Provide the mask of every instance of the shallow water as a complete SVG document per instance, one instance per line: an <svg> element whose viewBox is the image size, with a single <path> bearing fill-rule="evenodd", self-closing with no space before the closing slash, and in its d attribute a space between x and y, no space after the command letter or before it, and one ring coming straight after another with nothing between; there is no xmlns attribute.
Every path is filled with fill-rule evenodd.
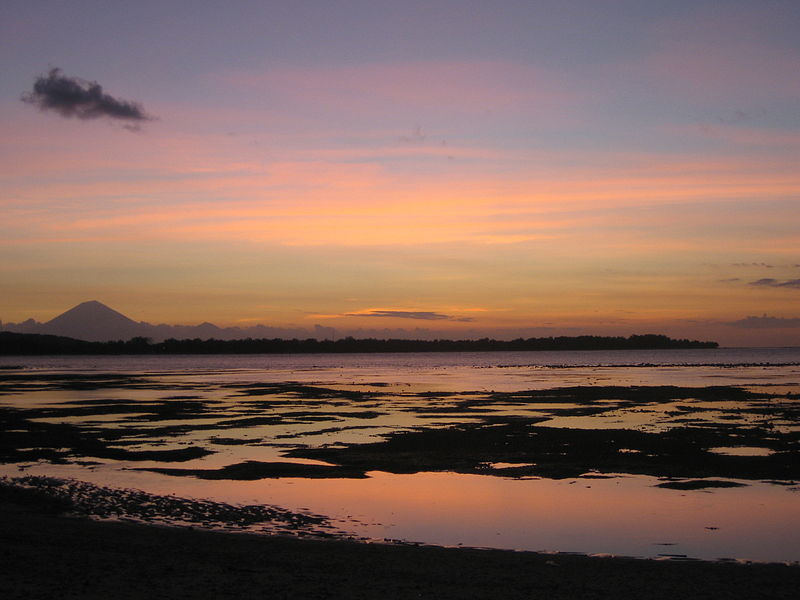
<svg viewBox="0 0 800 600"><path fill-rule="evenodd" d="M684 555L702 559L800 560L800 489L794 480L752 476L760 467L708 475L739 487L687 489L656 488L666 476L632 471L600 477L590 469L570 476L568 470L545 476L535 471L537 460L491 453L482 469L453 461L430 471L430 464L400 472L366 468L366 476L271 476L255 480L201 479L194 475L145 471L138 469L180 469L205 473L248 461L319 466L333 463L308 454L316 448L350 449L401 431L447 431L457 426L486 428L523 422L568 431L630 430L655 436L686 426L747 436L748 443L710 445L708 453L736 460L757 460L796 451L793 440L800 428L796 418L800 377L800 349L720 349L702 350L524 353L150 357L3 357L0 365L21 365L21 369L0 370L0 406L24 412L31 427L64 424L87 436L100 436L110 449L82 455L70 448L57 460L15 460L0 466L0 473L71 477L97 484L234 503L273 505L327 515L336 527L355 536L439 544L648 556ZM757 397L690 397L651 399L647 390L636 392L633 401L611 391L586 400L585 389L605 386L666 386L684 387L735 386L762 394ZM182 451L193 448L214 452L188 460L166 457L148 459L148 451ZM578 386L574 396L548 398L524 392ZM643 450L619 448L619 454L632 458ZM290 381L314 387L285 386ZM397 459L391 452L378 458Z"/></svg>

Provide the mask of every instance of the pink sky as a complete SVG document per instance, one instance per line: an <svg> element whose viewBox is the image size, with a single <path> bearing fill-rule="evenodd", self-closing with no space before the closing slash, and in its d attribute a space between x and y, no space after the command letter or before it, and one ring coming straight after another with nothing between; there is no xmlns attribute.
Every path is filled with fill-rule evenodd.
<svg viewBox="0 0 800 600"><path fill-rule="evenodd" d="M0 31L10 48L0 59L6 75L0 83L0 320L49 319L80 302L95 298L138 320L175 323L252 323L312 329L316 323L341 330L434 328L451 337L485 334L506 337L525 332L628 334L651 332L721 341L724 345L800 345L800 125L795 114L800 91L800 8L789 2L675 2L666 7L637 2L575 3L500 2L497 6L458 2L352 2L333 9L328 3L243 3L236 9L192 7L193 19L183 20L184 2L145 3L121 10L86 1L73 9L11 1ZM67 76L97 81L115 98L138 101L154 119L129 132L118 118L70 119L19 101L37 77L56 65ZM433 323L407 318L358 316L377 310L399 313L436 312L453 318Z"/></svg>

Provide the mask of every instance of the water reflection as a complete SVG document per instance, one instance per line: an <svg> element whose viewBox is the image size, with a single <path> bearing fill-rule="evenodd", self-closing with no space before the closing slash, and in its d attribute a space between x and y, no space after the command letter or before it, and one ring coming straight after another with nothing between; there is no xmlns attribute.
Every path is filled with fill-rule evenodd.
<svg viewBox="0 0 800 600"><path fill-rule="evenodd" d="M239 500L256 497L280 505L301 506L346 520L348 516L379 524L356 527L356 531L376 538L404 539L438 544L501 547L532 550L595 552L652 557L667 553L710 559L729 557L763 560L800 560L800 504L796 493L763 485L693 493L665 491L652 487L656 480L642 476L606 479L536 480L501 479L446 473L423 473L412 475L370 473L371 479L346 482L335 480L312 482L305 480L257 482L239 491ZM217 488L215 495L225 491Z"/></svg>
<svg viewBox="0 0 800 600"><path fill-rule="evenodd" d="M401 357L407 366L371 356L367 365L310 366L305 356L292 368L282 356L271 369L187 369L179 357L161 362L158 371L138 371L117 361L115 375L38 369L0 374L0 404L6 418L3 473L64 476L104 485L234 503L275 505L329 516L340 530L375 539L403 539L427 543L646 556L679 555L710 559L728 557L762 560L800 560L800 505L798 501L798 366L710 366L570 367L512 366L453 364L423 364L418 357ZM313 470L315 478L296 476Z"/></svg>

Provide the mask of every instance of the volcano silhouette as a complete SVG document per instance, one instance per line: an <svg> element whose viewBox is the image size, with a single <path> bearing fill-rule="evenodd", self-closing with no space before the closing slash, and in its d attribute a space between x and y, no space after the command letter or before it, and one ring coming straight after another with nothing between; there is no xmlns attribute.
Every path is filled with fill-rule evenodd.
<svg viewBox="0 0 800 600"><path fill-rule="evenodd" d="M114 310L98 301L94 300L81 303L42 325L42 330L49 334L69 337L91 341L102 341L112 339L127 339L143 334L143 324L137 322Z"/></svg>

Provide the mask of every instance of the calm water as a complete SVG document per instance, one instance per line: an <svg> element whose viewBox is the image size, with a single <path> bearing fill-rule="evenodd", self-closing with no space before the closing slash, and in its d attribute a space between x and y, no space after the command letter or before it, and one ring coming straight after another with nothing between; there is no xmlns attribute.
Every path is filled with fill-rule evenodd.
<svg viewBox="0 0 800 600"><path fill-rule="evenodd" d="M2 357L0 364L22 368L0 371L0 376L28 376L26 386L0 396L0 406L47 409L64 403L117 402L132 406L131 412L42 417L43 421L93 428L139 428L126 447L140 449L213 448L213 454L186 462L104 460L52 464L43 461L0 466L1 473L71 477L104 485L236 503L265 503L327 515L340 529L374 539L397 539L439 544L645 556L678 555L709 559L726 558L779 561L800 561L800 494L797 482L767 483L750 480L742 487L684 490L657 488L658 478L628 474L607 478L525 478L439 472L403 474L371 471L366 479L282 477L250 481L206 480L130 470L154 467L217 469L248 460L314 463L309 459L286 458L285 452L296 447L316 447L377 441L387 433L421 427L445 427L478 420L467 412L445 410L462 393L512 392L578 386L738 386L785 395L779 402L797 402L784 394L800 391L800 348L633 351L234 356L100 357ZM690 400L645 408L623 406L598 414L556 413L554 407L500 404L490 406L493 417L542 416L550 426L593 429L616 428L657 431L678 425L676 413L690 405L707 419L751 419L759 426L767 423L750 406L709 406ZM273 404L254 413L236 387L286 382L298 382L342 391L321 402L281 393L264 396ZM196 398L214 408L199 415L160 419L150 434L141 434L142 420L135 406L175 397ZM133 376L137 381L110 380L100 385L61 385L61 374L74 378L110 373ZM798 431L799 423L769 417L768 426L778 431ZM349 392L375 392L368 402L353 402ZM193 425L167 434L164 425ZM275 415L274 421L252 421L254 415ZM223 430L214 429L221 423L242 423ZM218 439L224 435L237 442L226 446ZM434 415L424 411L432 406L445 407ZM765 449L744 449L757 455Z"/></svg>
<svg viewBox="0 0 800 600"><path fill-rule="evenodd" d="M655 365L668 366L715 365L767 365L800 364L800 347L794 348L735 348L635 351L631 350L542 352L410 353L250 355L105 356L0 357L0 365L23 365L30 369L151 371L156 370L235 369L303 370L391 368L401 370L452 367L500 368L514 366L546 367L627 366Z"/></svg>

